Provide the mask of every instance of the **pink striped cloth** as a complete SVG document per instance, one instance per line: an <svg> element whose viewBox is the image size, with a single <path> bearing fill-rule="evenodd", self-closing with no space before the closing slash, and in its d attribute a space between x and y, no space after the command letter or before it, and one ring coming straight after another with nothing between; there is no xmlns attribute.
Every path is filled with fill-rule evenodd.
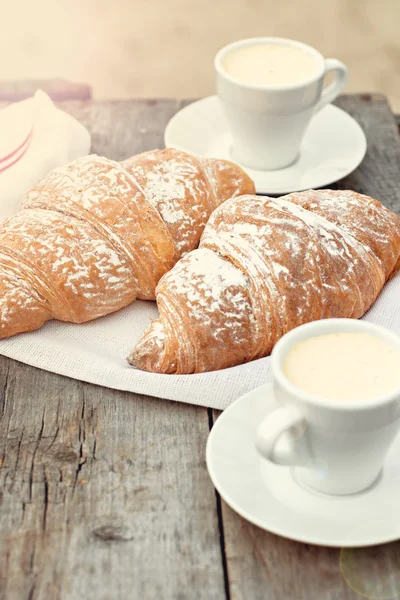
<svg viewBox="0 0 400 600"><path fill-rule="evenodd" d="M38 90L33 97L10 105L0 110L0 221L18 210L21 199L27 191L51 170L89 153L91 142L89 132L77 121L71 116L57 108L45 92Z"/></svg>

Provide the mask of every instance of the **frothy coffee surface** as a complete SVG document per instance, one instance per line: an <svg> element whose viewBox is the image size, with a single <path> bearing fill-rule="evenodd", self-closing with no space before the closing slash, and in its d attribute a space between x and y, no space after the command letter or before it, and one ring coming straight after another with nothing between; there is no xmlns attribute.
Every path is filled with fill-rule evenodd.
<svg viewBox="0 0 400 600"><path fill-rule="evenodd" d="M400 353L378 337L364 333L338 333L311 337L295 345L289 352L284 363L284 371L288 379L297 387L306 392L324 399L340 401L368 401L388 394L400 387Z"/></svg>
<svg viewBox="0 0 400 600"><path fill-rule="evenodd" d="M320 68L319 60L312 54L298 47L287 45L261 43L241 47L234 50L225 57L223 64L225 71L240 82L258 85L281 86L301 83L312 77Z"/></svg>

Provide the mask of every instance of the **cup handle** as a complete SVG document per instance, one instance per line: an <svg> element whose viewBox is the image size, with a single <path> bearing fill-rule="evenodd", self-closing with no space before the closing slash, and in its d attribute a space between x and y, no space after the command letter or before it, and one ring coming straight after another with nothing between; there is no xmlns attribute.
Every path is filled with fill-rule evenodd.
<svg viewBox="0 0 400 600"><path fill-rule="evenodd" d="M335 77L331 84L322 92L320 100L316 107L315 112L317 112L325 106L335 100L347 83L348 77L348 69L342 62L336 59L325 59L325 73L324 78L331 71L335 71Z"/></svg>
<svg viewBox="0 0 400 600"><path fill-rule="evenodd" d="M295 439L292 435L286 449L278 448L278 442L280 437L288 430L293 427L300 426L304 428L305 420L299 410L291 406L284 406L277 409L264 418L257 430L256 439L256 447L258 451L264 458L273 463L278 465L293 466L303 466L307 464L309 455L305 456L304 443L301 446L296 443L300 438Z"/></svg>

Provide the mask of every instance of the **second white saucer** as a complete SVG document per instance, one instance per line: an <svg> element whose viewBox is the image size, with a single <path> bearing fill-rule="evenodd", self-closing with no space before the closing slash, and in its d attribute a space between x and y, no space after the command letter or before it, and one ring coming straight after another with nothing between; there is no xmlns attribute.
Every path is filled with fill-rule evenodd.
<svg viewBox="0 0 400 600"><path fill-rule="evenodd" d="M255 182L257 193L279 195L328 185L348 175L360 164L365 155L367 144L364 132L355 120L344 111L332 105L328 105L313 118L304 138L300 158L295 164L287 168L274 171L260 171L243 167ZM227 123L217 97L212 96L190 104L172 117L165 130L165 145L200 155L232 160L231 151L232 142Z"/></svg>
<svg viewBox="0 0 400 600"><path fill-rule="evenodd" d="M267 384L249 393L237 400L218 418L209 435L206 454L207 466L213 483L223 499L240 515L256 525L273 533L298 541L326 546L342 547L367 546L390 542L400 538L400 520L398 516L400 501L400 436L398 436L387 457L381 477L372 487L361 493L349 496L331 496L312 491L296 482L290 468L270 464L258 455L254 443L257 427L265 415L277 406L271 385Z"/></svg>

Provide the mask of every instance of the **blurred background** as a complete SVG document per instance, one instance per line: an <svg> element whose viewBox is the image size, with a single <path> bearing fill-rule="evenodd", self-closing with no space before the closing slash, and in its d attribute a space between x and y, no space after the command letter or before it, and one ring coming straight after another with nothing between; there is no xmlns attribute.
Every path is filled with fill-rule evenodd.
<svg viewBox="0 0 400 600"><path fill-rule="evenodd" d="M0 80L62 78L92 84L94 98L118 98L139 96L184 97L192 98L213 94L213 58L218 49L227 43L243 37L270 35L294 38L315 46L327 57L336 57L345 62L350 70L349 92L379 91L387 95L395 111L400 112L400 0L97 0L0 0Z"/></svg>

